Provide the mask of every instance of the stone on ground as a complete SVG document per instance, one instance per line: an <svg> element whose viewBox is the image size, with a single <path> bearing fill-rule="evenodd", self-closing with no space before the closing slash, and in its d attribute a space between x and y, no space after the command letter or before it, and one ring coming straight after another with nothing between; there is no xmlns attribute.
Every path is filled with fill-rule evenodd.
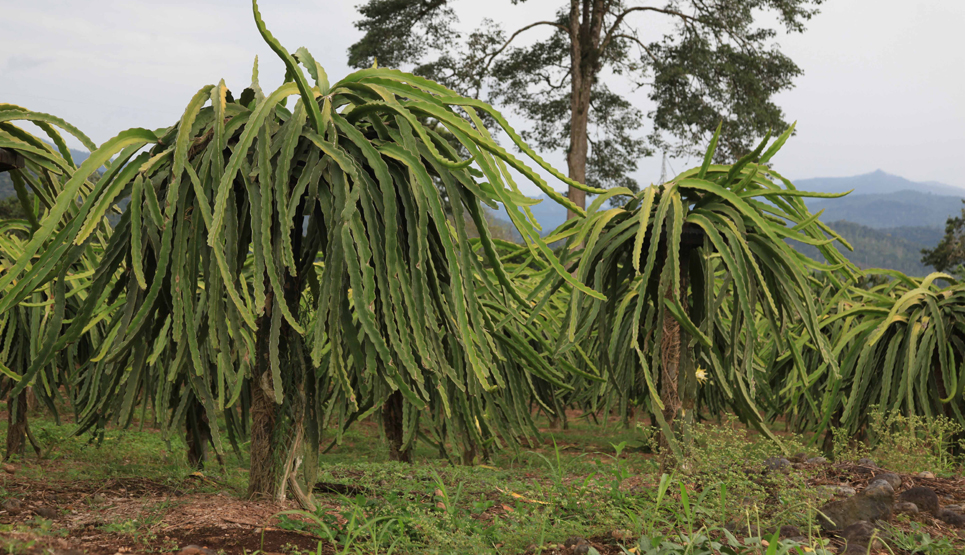
<svg viewBox="0 0 965 555"><path fill-rule="evenodd" d="M819 509L818 522L825 531L840 531L860 521L865 521L873 523L879 520L887 520L891 518L894 501L894 490L888 482L881 480L875 480L865 490L848 499L830 502Z"/></svg>

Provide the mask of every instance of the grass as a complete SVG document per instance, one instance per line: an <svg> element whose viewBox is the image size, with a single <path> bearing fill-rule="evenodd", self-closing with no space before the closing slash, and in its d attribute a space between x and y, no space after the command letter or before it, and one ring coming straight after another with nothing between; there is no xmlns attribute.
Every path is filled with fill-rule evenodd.
<svg viewBox="0 0 965 555"><path fill-rule="evenodd" d="M663 474L645 429L610 424L605 432L588 420L574 419L567 430L551 430L533 448L503 451L481 466L451 466L432 448L417 446L414 465L388 462L375 425L366 421L349 430L342 444L319 456L318 483L351 487L351 494L316 493L319 509L312 514L296 511L279 515L278 528L309 532L328 541L328 553L474 553L553 553L569 540L588 539L614 553L657 555L828 553L829 545L812 523L817 508L828 499L812 484L822 468L807 467L789 472L763 472L766 459L784 454L780 449L732 421L695 426L693 449L673 473ZM197 494L219 494L239 499L246 489L245 453L226 452L226 467L199 478L187 464L182 438L165 439L154 428L108 429L101 444L72 434L73 427L33 416L32 430L50 451L45 461L27 457L18 468L17 483L68 483L91 488L83 510L98 511L95 491L105 481L141 479L188 495L145 504L141 513L99 523L98 532L145 546L161 544L165 515ZM941 537L917 522L897 521L888 544L894 554L944 555L965 548L960 538ZM6 526L6 530L29 535L0 541L0 551L26 552L33 537L55 537L67 533L57 522L34 520ZM939 470L947 475L960 471L959 463L943 450L902 454L902 471ZM876 434L893 434L881 442L890 449L912 444L901 426L882 426ZM800 437L784 435L787 451L817 455ZM782 526L797 527L799 537L790 542L773 535ZM4 481L0 486L0 502L15 495ZM842 446L837 455L876 455L876 451L847 453Z"/></svg>

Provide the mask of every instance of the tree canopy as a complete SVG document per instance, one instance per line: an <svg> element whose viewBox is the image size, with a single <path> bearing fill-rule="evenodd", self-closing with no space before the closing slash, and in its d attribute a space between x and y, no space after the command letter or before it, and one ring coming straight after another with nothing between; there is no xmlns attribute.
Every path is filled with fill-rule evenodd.
<svg viewBox="0 0 965 555"><path fill-rule="evenodd" d="M522 135L525 140L543 150L566 151L570 179L598 188L621 186L638 190L634 173L639 159L661 149L675 155L696 154L722 120L726 129L716 155L718 161L733 160L750 151L754 142L770 130L788 126L773 96L791 87L802 70L774 44L779 29L760 22L771 19L786 32L802 32L822 0L669 0L661 6L641 6L620 0L572 0L545 14L544 18L509 32L487 18L470 34L459 33L457 12L448 0L369 0L359 7L361 18L355 25L366 34L349 49L349 64L366 68L374 62L387 67L411 66L413 72L437 81L462 93L510 106L532 124ZM621 79L633 87L646 89L656 108L648 113L649 127L642 111L608 84ZM548 27L552 32L524 45L521 36ZM579 207L585 207L585 193L571 187L569 196ZM669 32L654 32L663 25Z"/></svg>
<svg viewBox="0 0 965 555"><path fill-rule="evenodd" d="M962 265L965 261L965 207L958 217L949 217L946 223L945 234L937 246L932 249L923 249L921 262L925 265L932 265L938 272L951 271L960 271Z"/></svg>

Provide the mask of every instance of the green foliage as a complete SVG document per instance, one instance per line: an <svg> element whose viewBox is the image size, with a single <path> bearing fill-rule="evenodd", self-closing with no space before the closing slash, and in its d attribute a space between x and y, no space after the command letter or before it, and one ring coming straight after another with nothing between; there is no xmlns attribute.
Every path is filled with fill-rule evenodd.
<svg viewBox="0 0 965 555"><path fill-rule="evenodd" d="M911 531L906 531L887 523L882 524L888 535L886 543L893 548L901 550L910 555L951 555L960 552L961 548L947 538L941 537L934 537L928 532L923 532L921 523L911 522Z"/></svg>
<svg viewBox="0 0 965 555"><path fill-rule="evenodd" d="M886 412L877 407L869 407L867 443L854 441L854 437L848 437L845 429L835 429L834 434L834 458L839 461L855 461L862 457L871 457L881 467L904 473L915 473L923 471L949 472L958 466L959 461L951 454L960 447L956 441L965 430L962 425L943 416L928 417L917 415L907 416L898 411Z"/></svg>
<svg viewBox="0 0 965 555"><path fill-rule="evenodd" d="M59 130L67 131L86 144L92 144L81 132L54 116L32 112L11 104L0 104L0 146L21 156L26 164L4 174L13 186L16 196L6 199L0 209L0 267L3 271L0 302L7 308L0 310L0 395L9 395L11 416L23 423L19 429L11 429L7 438L7 457L22 453L24 433L39 452L40 446L29 432L21 392L30 385L36 397L59 419L58 402L64 393L71 397L75 392L70 386L84 387L80 375L95 353L105 331L98 319L113 307L99 307L95 318L63 349L43 363L35 364L38 355L51 345L63 322L76 316L92 290L92 277L112 229L105 218L91 219L91 239L87 245L62 258L58 269L34 256L30 246L42 243L51 250L59 250L65 221L81 211L74 201L63 203L62 217L54 214L54 207L60 197L83 200L94 189L93 181L74 179L78 170ZM32 122L47 136L43 141L14 123ZM11 281L10 275L25 271L20 281Z"/></svg>
<svg viewBox="0 0 965 555"><path fill-rule="evenodd" d="M757 394L767 349L784 350L784 334L799 322L816 343L823 360L833 368L837 365L826 338L818 333L818 306L811 290L810 271L825 272L848 267L847 262L830 243L840 238L807 210L803 197L835 196L798 191L766 164L794 129L790 128L765 153L766 139L756 150L732 166L711 165L717 142L715 135L702 166L686 171L664 185L647 187L622 206L602 210L606 195L595 200L584 223L563 226L547 240L568 239L567 252L579 261L577 277L608 297L605 302L572 294L564 331L560 333L561 350L585 340L584 350L594 353L619 392L635 399L646 399L668 438L673 435L666 422L694 410L698 396L714 413L730 410L767 433L757 401L768 396ZM791 249L786 238L816 246L830 265L812 260ZM699 387L698 368L712 380L713 387ZM613 189L610 194L630 194L627 190Z"/></svg>
<svg viewBox="0 0 965 555"><path fill-rule="evenodd" d="M944 236L935 248L922 250L922 264L932 265L938 272L951 271L958 272L961 266L965 261L965 207L960 216L950 216L946 222Z"/></svg>
<svg viewBox="0 0 965 555"><path fill-rule="evenodd" d="M289 54L267 30L255 7L255 21L264 39L286 64L289 79L276 90L264 94L255 68L252 85L234 96L222 82L200 88L177 124L159 130L129 129L98 147L65 184L23 252L49 273L33 273L20 261L0 278L0 287L13 286L0 311L25 299L24 282L50 280L88 245L115 199L131 196L131 205L112 232L92 278L91 292L69 324L56 321L23 376L28 381L100 316L109 330L78 397L82 429L110 418L129 423L138 407L151 406L156 420L180 423L194 398L212 415L226 412L250 394L253 417L272 415L268 429L255 424L252 439L292 449L303 425L309 445L316 448L327 420L335 421L339 435L346 425L379 409L395 391L404 395L403 449L413 444L424 418L440 444L459 452L536 433L529 409L535 376L565 388L564 376L541 348L556 336L527 326L534 309L508 275L491 238L483 207L504 205L531 255L539 255L567 289L601 297L569 274L543 242L510 173L516 170L559 202L580 210L552 190L534 170L492 140L479 115L494 121L535 164L566 180L527 147L494 109L424 79L394 70L361 70L333 84L305 48ZM253 465L277 468L292 464L290 456L253 450ZM77 207L73 198L102 164L113 163ZM443 128L471 158L463 160L440 133ZM452 219L447 216L435 182L447 190ZM113 304L120 292L119 310L102 317L98 308ZM463 222L473 220L479 237L471 240ZM220 453L221 435L214 425L211 438ZM67 222L54 242L57 222Z"/></svg>
<svg viewBox="0 0 965 555"><path fill-rule="evenodd" d="M775 380L774 391L781 391L781 408L797 428L822 433L839 426L846 434L856 435L867 426L871 413L869 407L877 406L886 413L898 412L932 418L942 415L959 425L965 424L962 390L965 385L959 375L965 356L965 340L962 336L961 307L965 299L965 287L946 274L935 273L919 280L895 272L879 271L864 276L883 276L891 279L866 288L853 286L842 288L828 284L819 294L821 300L820 331L831 342L840 372L817 359L816 349L811 340L792 332L792 351L776 357L770 372Z"/></svg>

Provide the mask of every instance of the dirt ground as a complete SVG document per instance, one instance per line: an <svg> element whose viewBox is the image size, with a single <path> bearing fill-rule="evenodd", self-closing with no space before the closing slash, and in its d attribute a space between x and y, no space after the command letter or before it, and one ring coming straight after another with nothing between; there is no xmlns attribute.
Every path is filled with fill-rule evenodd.
<svg viewBox="0 0 965 555"><path fill-rule="evenodd" d="M192 544L227 553L289 553L296 550L316 552L320 540L307 533L282 530L273 526L275 513L296 507L239 499L223 493L193 493L190 487L177 489L145 479L131 478L98 483L20 480L15 470L14 474L5 473L1 483L7 493L20 500L19 510L0 512L0 525L36 524L40 518L51 522L36 527L40 533L27 531L27 526L13 527L13 531L0 533L4 542L16 546L25 553L85 553L101 555L120 553L172 553ZM199 475L196 480L211 480ZM335 552L329 548L324 553Z"/></svg>
<svg viewBox="0 0 965 555"><path fill-rule="evenodd" d="M274 514L295 506L244 500L225 493L200 493L195 490L202 486L211 486L210 478L199 475L191 477L178 488L139 478L114 479L101 483L92 482L24 479L16 466L10 465L0 477L0 483L10 499L19 499L19 507L4 506L0 514L0 546L13 553L97 554L176 553L191 545L227 554L318 552L321 539L306 533L279 529ZM870 482L882 470L854 465L828 465L810 482L814 487L848 485L859 490ZM903 483L899 491L921 485L934 489L944 505L965 504L965 479L921 478L916 475L901 475ZM923 529L934 537L965 537L965 530L956 529L924 513L912 517ZM602 554L622 553L612 538L590 538L589 542ZM574 553L573 549L561 544L542 553ZM336 553L333 546L322 543L322 553ZM57 462L41 461L46 466Z"/></svg>

